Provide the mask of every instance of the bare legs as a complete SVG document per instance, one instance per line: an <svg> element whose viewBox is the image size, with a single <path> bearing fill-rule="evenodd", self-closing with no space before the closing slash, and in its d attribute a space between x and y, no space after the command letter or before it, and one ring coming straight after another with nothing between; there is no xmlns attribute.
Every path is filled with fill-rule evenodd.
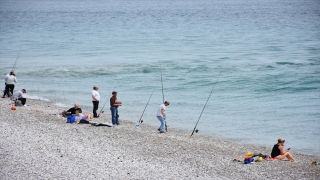
<svg viewBox="0 0 320 180"><path fill-rule="evenodd" d="M285 152L283 155L279 155L275 157L276 159L281 160L286 157L292 162L297 162L293 157L290 152Z"/></svg>
<svg viewBox="0 0 320 180"><path fill-rule="evenodd" d="M90 120L88 121L92 120L92 117L90 113L87 113L86 115L88 120Z"/></svg>

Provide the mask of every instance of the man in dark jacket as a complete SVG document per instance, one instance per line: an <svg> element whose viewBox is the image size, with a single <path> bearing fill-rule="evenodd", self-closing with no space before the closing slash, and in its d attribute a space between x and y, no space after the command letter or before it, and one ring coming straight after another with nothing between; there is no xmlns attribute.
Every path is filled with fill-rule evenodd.
<svg viewBox="0 0 320 180"><path fill-rule="evenodd" d="M60 115L64 116L62 117L67 117L67 116L76 114L76 110L77 111L80 113L82 113L82 111L80 107L79 109L79 104L74 104L74 107L69 109L69 110L61 112Z"/></svg>

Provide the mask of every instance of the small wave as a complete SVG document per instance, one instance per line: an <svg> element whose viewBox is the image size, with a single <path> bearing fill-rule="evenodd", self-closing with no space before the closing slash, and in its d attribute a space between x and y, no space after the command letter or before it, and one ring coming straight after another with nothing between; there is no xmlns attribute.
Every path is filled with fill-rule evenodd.
<svg viewBox="0 0 320 180"><path fill-rule="evenodd" d="M313 90L317 90L319 88L315 87L279 87L281 88L277 88L272 91L282 91L295 93L296 92L300 92Z"/></svg>
<svg viewBox="0 0 320 180"><path fill-rule="evenodd" d="M105 76L119 74L128 74L145 73L143 74L157 72L159 68L150 66L146 67L145 65L143 66L126 66L114 68L91 68L75 67L71 69L67 68L52 68L40 69L26 72L22 72L19 74L25 77L43 77L41 78L48 77L86 77Z"/></svg>
<svg viewBox="0 0 320 180"><path fill-rule="evenodd" d="M301 65L301 64L289 62L276 62L276 64L283 65Z"/></svg>
<svg viewBox="0 0 320 180"><path fill-rule="evenodd" d="M307 76L308 80L301 80L300 83L302 85L314 85L319 87L320 81L320 80L317 79L312 77L308 77Z"/></svg>
<svg viewBox="0 0 320 180"><path fill-rule="evenodd" d="M26 95L25 94L26 98L37 100L45 101L49 102L50 100L46 98L37 96L38 95Z"/></svg>
<svg viewBox="0 0 320 180"><path fill-rule="evenodd" d="M148 68L145 68L141 71L144 73L151 73L152 71L152 70Z"/></svg>
<svg viewBox="0 0 320 180"><path fill-rule="evenodd" d="M61 103L58 102L54 104L60 107L68 107L68 105L66 104Z"/></svg>

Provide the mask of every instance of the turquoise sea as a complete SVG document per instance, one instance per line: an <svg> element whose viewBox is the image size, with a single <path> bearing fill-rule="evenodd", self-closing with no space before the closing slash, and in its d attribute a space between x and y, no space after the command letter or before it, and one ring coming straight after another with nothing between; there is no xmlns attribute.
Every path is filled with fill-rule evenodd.
<svg viewBox="0 0 320 180"><path fill-rule="evenodd" d="M101 100L99 110L108 99L112 90L118 91L118 98L124 105L119 109L120 119L138 121L154 87L157 87L143 116L144 122L158 127L159 123L155 116L156 110L162 101L160 69L161 65L165 100L170 100L171 104L167 109L169 128L176 129L191 133L220 72L221 76L202 115L198 126L199 134L211 136L242 143L256 144L271 147L279 137L286 138L286 147L291 147L292 151L320 156L320 1L316 0L196 0L67 0L0 0L0 75L4 77L12 68L17 58L16 71L18 82L15 90L25 88L29 97L38 98L62 105L71 107L76 101L84 108L91 109L91 91L94 84L100 87ZM108 102L103 115L110 116ZM4 88L4 83L1 83L0 88Z"/></svg>

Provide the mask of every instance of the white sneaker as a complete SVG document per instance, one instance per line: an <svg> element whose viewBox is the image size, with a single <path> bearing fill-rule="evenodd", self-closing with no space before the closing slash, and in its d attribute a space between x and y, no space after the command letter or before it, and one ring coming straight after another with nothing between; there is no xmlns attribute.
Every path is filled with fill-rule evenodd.
<svg viewBox="0 0 320 180"><path fill-rule="evenodd" d="M26 105L22 105L26 107L28 105L24 104Z"/></svg>

